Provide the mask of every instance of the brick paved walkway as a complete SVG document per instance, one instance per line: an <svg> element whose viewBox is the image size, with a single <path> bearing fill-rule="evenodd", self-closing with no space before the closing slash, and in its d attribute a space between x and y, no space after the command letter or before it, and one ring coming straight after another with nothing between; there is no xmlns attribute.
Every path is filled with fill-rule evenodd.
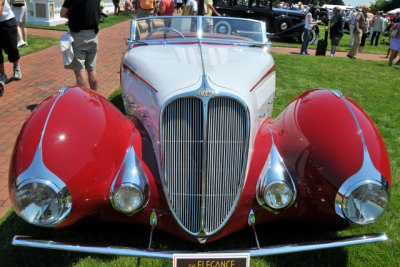
<svg viewBox="0 0 400 267"><path fill-rule="evenodd" d="M38 104L48 96L56 92L59 88L74 84L75 80L72 71L64 70L63 68L61 54L58 46L54 46L35 53L27 55L21 58L21 65L23 77L21 81L12 81L5 86L5 92L4 96L0 98L0 217L2 217L11 206L8 191L8 172L11 155L14 144L21 127L26 118L30 113L30 106ZM125 41L129 34L129 20L100 31L99 36L98 70L99 82L99 92L106 97L118 87L120 83L119 78L119 70L122 54L126 50ZM59 38L64 32L35 29L28 29L29 34L36 35ZM299 52L299 48L274 47L269 50L274 53L295 54ZM359 59L380 60L385 60L382 55L368 54L360 53ZM7 76L12 76L12 68L10 63L5 64ZM342 57L346 56L346 52L338 52L337 56ZM310 51L311 54L315 54L315 51Z"/></svg>
<svg viewBox="0 0 400 267"><path fill-rule="evenodd" d="M0 98L0 217L2 217L11 206L8 191L8 173L10 160L14 143L21 128L25 120L30 113L29 107L39 103L48 96L56 92L59 88L70 85L75 83L74 75L72 71L64 70L62 62L61 52L58 46L54 46L35 53L23 56L20 61L23 78L19 81L13 81L5 85L5 89L4 96ZM119 68L123 52L126 50L125 39L129 36L130 20L118 24L99 31L99 42L98 63L97 67L99 84L99 92L106 97L120 85L119 74ZM29 34L58 38L65 32L34 29L28 29ZM12 77L12 66L8 61L5 65L7 76Z"/></svg>

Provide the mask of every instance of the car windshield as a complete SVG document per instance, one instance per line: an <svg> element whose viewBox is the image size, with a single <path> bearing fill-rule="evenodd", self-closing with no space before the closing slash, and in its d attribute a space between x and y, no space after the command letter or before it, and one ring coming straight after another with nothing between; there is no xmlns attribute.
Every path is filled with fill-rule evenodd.
<svg viewBox="0 0 400 267"><path fill-rule="evenodd" d="M184 16L172 16L168 17L150 17L132 20L131 33L130 41L146 42L159 41L169 41L197 39L205 40L209 39L233 42L237 41L239 42L262 43L266 42L266 35L265 24L259 21L239 18L219 17Z"/></svg>

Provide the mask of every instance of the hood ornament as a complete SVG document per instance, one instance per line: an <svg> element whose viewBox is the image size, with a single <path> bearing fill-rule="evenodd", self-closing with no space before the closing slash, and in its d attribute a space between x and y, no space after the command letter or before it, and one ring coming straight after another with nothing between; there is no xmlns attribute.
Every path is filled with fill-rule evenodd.
<svg viewBox="0 0 400 267"><path fill-rule="evenodd" d="M202 91L198 91L197 94L198 96L203 97L210 97L214 95L214 91L206 90L200 90Z"/></svg>

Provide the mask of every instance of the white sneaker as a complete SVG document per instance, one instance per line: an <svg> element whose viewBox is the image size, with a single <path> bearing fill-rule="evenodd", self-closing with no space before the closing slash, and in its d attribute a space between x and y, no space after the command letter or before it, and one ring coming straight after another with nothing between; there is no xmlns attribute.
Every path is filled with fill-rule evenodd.
<svg viewBox="0 0 400 267"><path fill-rule="evenodd" d="M330 54L330 57L334 57L336 55L334 54Z"/></svg>
<svg viewBox="0 0 400 267"><path fill-rule="evenodd" d="M6 74L0 74L0 84L4 85L6 83L7 79L7 78Z"/></svg>
<svg viewBox="0 0 400 267"><path fill-rule="evenodd" d="M13 77L15 80L19 80L23 77L22 76L21 70L19 65L15 67L14 68L14 73Z"/></svg>
<svg viewBox="0 0 400 267"><path fill-rule="evenodd" d="M20 40L19 42L18 40L17 47L19 47L23 46L27 44L28 43L22 40Z"/></svg>

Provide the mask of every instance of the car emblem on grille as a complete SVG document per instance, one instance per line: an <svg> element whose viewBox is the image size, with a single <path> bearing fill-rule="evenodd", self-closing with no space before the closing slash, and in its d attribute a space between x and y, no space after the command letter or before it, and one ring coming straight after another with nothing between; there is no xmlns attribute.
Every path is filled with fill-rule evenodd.
<svg viewBox="0 0 400 267"><path fill-rule="evenodd" d="M203 90L198 92L197 91L197 95L201 97L210 97L214 95L214 92L212 91L207 90Z"/></svg>

